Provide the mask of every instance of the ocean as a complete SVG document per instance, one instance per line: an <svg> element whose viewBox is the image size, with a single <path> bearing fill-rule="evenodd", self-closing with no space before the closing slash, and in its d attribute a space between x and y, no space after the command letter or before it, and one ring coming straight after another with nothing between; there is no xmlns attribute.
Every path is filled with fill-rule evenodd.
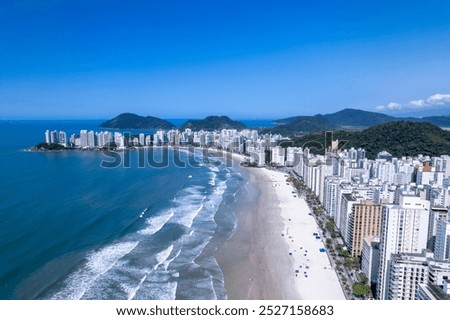
<svg viewBox="0 0 450 320"><path fill-rule="evenodd" d="M99 121L1 121L0 126L0 274L0 299L227 299L222 272L214 257L219 247L231 237L236 226L236 202L244 195L247 183L246 174L228 159L214 154L204 154L198 150L163 148L144 149L122 153L123 164L114 168L102 168L102 162L112 159L99 151L30 152L25 149L44 140L44 130L63 130L69 133L78 133L80 129L98 130ZM148 158L165 165L150 166Z"/></svg>

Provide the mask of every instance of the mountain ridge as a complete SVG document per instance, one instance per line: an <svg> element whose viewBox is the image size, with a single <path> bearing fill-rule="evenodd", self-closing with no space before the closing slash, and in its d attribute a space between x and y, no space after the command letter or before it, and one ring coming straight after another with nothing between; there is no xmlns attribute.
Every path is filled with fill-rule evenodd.
<svg viewBox="0 0 450 320"><path fill-rule="evenodd" d="M387 115L383 113L374 112L350 108L346 108L334 113L321 115L319 114L312 116L299 116L280 119L273 122L279 125L272 128L266 132L283 134L284 135L295 135L315 132L310 129L318 128L314 131L336 130L349 129L359 130L394 121L427 122L442 127L450 127L450 116L432 116L420 118L411 117L401 118ZM307 123L306 127L301 125ZM328 121L329 125L325 125Z"/></svg>

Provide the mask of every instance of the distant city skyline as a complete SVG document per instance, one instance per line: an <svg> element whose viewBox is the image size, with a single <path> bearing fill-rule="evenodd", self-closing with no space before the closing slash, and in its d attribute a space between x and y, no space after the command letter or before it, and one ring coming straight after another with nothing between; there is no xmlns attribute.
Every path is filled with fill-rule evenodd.
<svg viewBox="0 0 450 320"><path fill-rule="evenodd" d="M450 114L450 3L443 1L411 1L406 4L386 1L315 1L308 4L300 1L229 1L221 3L206 1L107 1L103 0L68 2L57 0L38 1L6 0L0 4L0 119L108 119L126 111L168 119L185 118L202 118L208 115L227 115L236 119L274 119L292 116L333 113L345 108L353 108L396 115L419 114Z"/></svg>

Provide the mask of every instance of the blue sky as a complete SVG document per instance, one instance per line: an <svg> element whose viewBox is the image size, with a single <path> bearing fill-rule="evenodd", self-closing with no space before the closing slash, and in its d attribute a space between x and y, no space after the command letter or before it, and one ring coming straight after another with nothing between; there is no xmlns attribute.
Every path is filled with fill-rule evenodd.
<svg viewBox="0 0 450 320"><path fill-rule="evenodd" d="M126 1L2 0L0 4L0 119L67 118L108 118L125 111L167 118L201 117L213 114L225 114L238 119L266 119L334 112L347 107L391 113L422 112L450 108L450 1L356 1L322 0L306 1L295 0L275 1L206 1L150 1L130 0Z"/></svg>

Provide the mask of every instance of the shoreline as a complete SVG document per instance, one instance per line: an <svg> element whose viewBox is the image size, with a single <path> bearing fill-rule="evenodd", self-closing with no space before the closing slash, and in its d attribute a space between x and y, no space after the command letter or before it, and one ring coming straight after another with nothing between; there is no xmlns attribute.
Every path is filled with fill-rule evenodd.
<svg viewBox="0 0 450 320"><path fill-rule="evenodd" d="M231 239L224 244L216 254L216 258L222 270L224 277L224 284L228 294L228 299L293 300L333 300L346 299L343 292L334 269L331 265L326 252L320 252L319 249L325 247L322 239L318 239L312 234L318 232L318 227L313 217L309 215L310 211L304 199L294 196L292 184L286 182L285 173L261 168L247 168L243 170L249 179L247 194L243 196L237 214L237 227Z"/></svg>

